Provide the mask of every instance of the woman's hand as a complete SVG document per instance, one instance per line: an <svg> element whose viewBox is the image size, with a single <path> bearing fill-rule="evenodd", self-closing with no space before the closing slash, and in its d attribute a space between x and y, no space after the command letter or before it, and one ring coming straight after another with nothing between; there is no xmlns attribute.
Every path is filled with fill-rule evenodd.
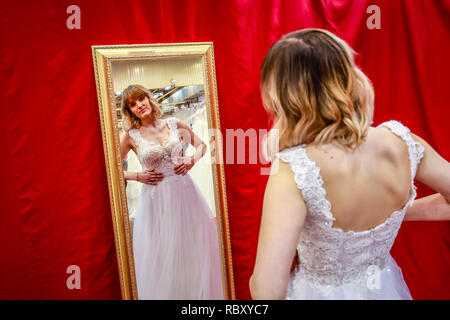
<svg viewBox="0 0 450 320"><path fill-rule="evenodd" d="M136 180L139 182L151 185L156 185L161 181L163 180L164 176L162 173L155 171L155 169L148 169L146 170L141 172L137 172L137 175Z"/></svg>
<svg viewBox="0 0 450 320"><path fill-rule="evenodd" d="M192 157L182 157L181 159L181 163L178 165L174 167L174 172L178 175L182 175L184 176L194 165L194 161Z"/></svg>

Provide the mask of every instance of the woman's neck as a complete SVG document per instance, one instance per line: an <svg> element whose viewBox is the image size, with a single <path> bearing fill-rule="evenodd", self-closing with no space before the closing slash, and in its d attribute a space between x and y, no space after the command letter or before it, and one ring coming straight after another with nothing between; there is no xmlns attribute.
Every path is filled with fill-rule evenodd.
<svg viewBox="0 0 450 320"><path fill-rule="evenodd" d="M158 119L156 119L152 114L151 116L144 118L141 119L142 127L146 127L147 128L152 127L156 127L158 124Z"/></svg>

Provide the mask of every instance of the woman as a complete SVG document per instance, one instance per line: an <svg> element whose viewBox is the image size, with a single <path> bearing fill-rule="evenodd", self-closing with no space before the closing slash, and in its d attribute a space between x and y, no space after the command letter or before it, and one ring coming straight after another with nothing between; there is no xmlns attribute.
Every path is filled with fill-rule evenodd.
<svg viewBox="0 0 450 320"><path fill-rule="evenodd" d="M138 181L144 183L136 210L133 234L133 245L139 299L223 299L222 282L216 224L209 217L210 210L190 176L186 174L205 153L206 146L192 131L189 127L175 118L161 119L161 110L147 89L139 85L131 85L122 92L122 111L125 131L120 142L122 158L132 149L136 154L144 171L139 172L124 172L125 179ZM197 149L193 157L183 157L181 139L190 143Z"/></svg>
<svg viewBox="0 0 450 320"><path fill-rule="evenodd" d="M373 89L368 79L354 64L353 52L345 42L327 31L316 29L307 29L288 34L271 47L264 59L261 71L261 89L264 106L274 118L274 130L278 130L279 145L273 144L271 149L279 147L266 188L256 261L250 284L253 299L411 299L410 293L403 279L401 271L390 255L390 250L403 220L450 220L450 164L436 153L425 141L413 134L398 121L390 121L371 128L373 109ZM414 177L440 193L419 200L407 211L416 197ZM301 264L291 273L291 266L297 252Z"/></svg>

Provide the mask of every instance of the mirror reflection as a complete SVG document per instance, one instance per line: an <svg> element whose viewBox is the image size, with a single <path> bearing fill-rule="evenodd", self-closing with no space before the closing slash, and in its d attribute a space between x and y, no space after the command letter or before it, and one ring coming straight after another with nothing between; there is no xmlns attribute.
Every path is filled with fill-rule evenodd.
<svg viewBox="0 0 450 320"><path fill-rule="evenodd" d="M183 299L188 300L224 298L216 215L207 112L202 58L184 58L125 60L113 61L111 65L120 134L120 148L122 157L133 245L135 272L139 299Z"/></svg>

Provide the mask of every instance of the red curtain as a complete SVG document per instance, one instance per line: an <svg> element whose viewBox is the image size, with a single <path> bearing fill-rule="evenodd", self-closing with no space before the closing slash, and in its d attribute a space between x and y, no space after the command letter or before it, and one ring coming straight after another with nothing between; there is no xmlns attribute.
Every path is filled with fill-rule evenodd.
<svg viewBox="0 0 450 320"><path fill-rule="evenodd" d="M91 45L191 42L210 41L214 43L221 127L225 135L225 129L267 128L269 124L259 96L259 68L265 53L272 43L288 32L307 27L326 28L348 41L358 53L357 62L374 83L376 94L375 124L391 119L399 120L423 137L446 158L450 160L448 87L450 44L450 0L369 0L235 1L127 1L123 0L73 1L18 1L0 3L1 61L0 96L3 103L0 124L3 141L1 162L0 269L0 299L119 299L120 292L113 240L113 234L91 51ZM415 299L450 299L450 222L408 222L403 224L392 253L403 270L406 281ZM260 175L261 164L228 164L225 168L236 294L238 299L250 299L248 282L254 264L264 188L267 177ZM70 30L66 27L67 7L74 4L81 8L81 30ZM81 289L68 290L66 268L77 264L81 270ZM381 15L381 29L368 30L366 23L371 14L366 12L368 5L378 5ZM419 196L427 195L432 191L420 185Z"/></svg>

